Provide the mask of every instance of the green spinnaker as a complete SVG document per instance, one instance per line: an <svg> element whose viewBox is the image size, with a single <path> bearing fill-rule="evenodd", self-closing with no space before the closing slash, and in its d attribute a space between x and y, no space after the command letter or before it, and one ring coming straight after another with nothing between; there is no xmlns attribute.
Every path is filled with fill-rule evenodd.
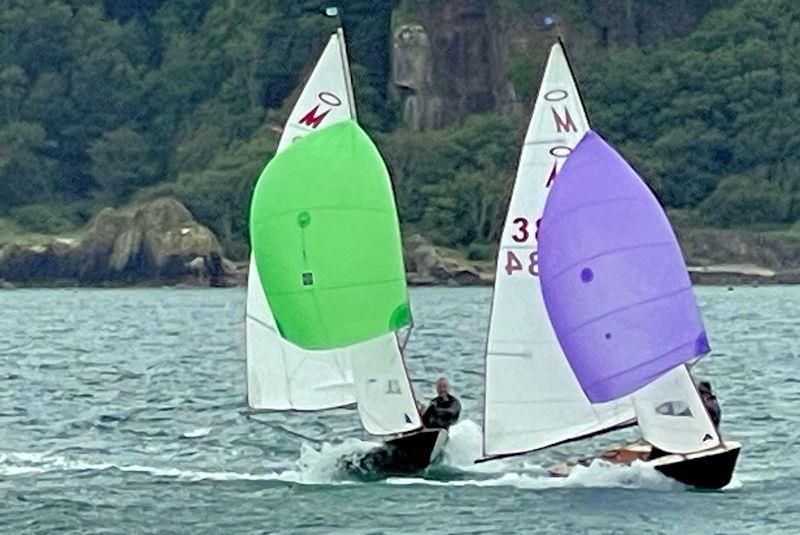
<svg viewBox="0 0 800 535"><path fill-rule="evenodd" d="M304 349L328 349L352 345L396 330L411 323L398 218L389 175L381 156L368 136L354 121L345 121L327 127L298 140L271 161L260 176L253 195L250 219L251 242L258 274L282 337Z"/></svg>

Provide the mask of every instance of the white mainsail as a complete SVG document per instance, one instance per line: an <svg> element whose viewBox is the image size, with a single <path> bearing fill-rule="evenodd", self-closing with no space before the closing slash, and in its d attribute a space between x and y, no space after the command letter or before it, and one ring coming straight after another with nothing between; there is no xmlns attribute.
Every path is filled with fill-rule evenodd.
<svg viewBox="0 0 800 535"><path fill-rule="evenodd" d="M558 43L552 46L525 140L499 249L485 366L484 455L488 457L515 454L537 449L616 426L634 417L629 399L593 405L586 398L564 355L548 318L537 273L537 231L550 188L563 161L590 127L562 45Z"/></svg>
<svg viewBox="0 0 800 535"><path fill-rule="evenodd" d="M248 404L255 409L284 410L317 410L357 403L360 417L366 430L373 434L394 434L420 428L421 422L396 335L389 334L341 349L321 351L305 350L286 341L279 334L254 262L251 256L247 292L246 337ZM294 141L314 131L342 121L355 118L355 108L343 35L340 29L329 41L288 119L278 146L279 153Z"/></svg>
<svg viewBox="0 0 800 535"><path fill-rule="evenodd" d="M347 405L355 403L352 371L348 355L342 351L306 351L283 340L278 331L266 300L256 269L251 258L248 286L246 326L247 382L248 403L253 409L272 410L318 410Z"/></svg>

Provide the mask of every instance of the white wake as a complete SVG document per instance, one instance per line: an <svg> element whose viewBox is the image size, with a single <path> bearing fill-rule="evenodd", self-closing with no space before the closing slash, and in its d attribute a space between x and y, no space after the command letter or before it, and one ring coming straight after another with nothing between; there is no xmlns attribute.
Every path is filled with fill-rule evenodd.
<svg viewBox="0 0 800 535"><path fill-rule="evenodd" d="M450 429L450 438L441 461L415 477L391 477L378 484L495 487L505 486L526 489L591 488L643 488L661 490L685 488L640 462L625 466L596 461L589 466L576 466L568 477L550 477L544 467L535 462L551 463L541 457L521 457L474 464L475 459L481 456L481 427L474 422L465 419ZM251 472L195 470L186 468L149 466L90 460L87 455L68 456L44 452L12 452L0 453L0 476L32 476L55 472L117 471L185 481L269 481L311 485L366 484L347 477L342 471L341 459L363 454L381 443L350 438L338 443L323 443L315 447L308 443L303 443L297 458L293 461L273 462L258 458L254 464L260 468ZM207 434L204 429L184 434L186 438ZM728 488L741 488L741 482L735 479Z"/></svg>

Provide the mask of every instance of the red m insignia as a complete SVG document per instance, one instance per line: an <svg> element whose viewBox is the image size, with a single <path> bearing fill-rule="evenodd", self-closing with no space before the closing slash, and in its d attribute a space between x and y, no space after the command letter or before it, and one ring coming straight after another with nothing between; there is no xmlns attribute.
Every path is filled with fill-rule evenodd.
<svg viewBox="0 0 800 535"><path fill-rule="evenodd" d="M549 177L546 183L546 188L549 188L553 182L557 175L557 163L554 162L554 164L549 176Z"/></svg>
<svg viewBox="0 0 800 535"><path fill-rule="evenodd" d="M562 118L555 109L556 108L551 108L558 133L563 131L570 132L568 131L578 132L577 128L572 119L567 108L564 108L564 117Z"/></svg>
<svg viewBox="0 0 800 535"><path fill-rule="evenodd" d="M299 121L300 124L305 124L313 128L317 128L322 121L330 111L330 109L319 115L315 115L318 111L319 105L317 105L311 110L303 117Z"/></svg>

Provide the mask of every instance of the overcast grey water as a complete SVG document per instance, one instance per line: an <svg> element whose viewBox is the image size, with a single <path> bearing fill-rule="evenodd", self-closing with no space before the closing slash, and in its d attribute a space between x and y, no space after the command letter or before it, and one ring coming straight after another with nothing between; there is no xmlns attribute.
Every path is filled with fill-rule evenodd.
<svg viewBox="0 0 800 535"><path fill-rule="evenodd" d="M799 287L697 287L714 352L695 367L696 374L712 380L723 407L723 434L745 445L733 482L721 492L694 492L647 468L590 466L565 479L549 478L543 469L554 459L584 454L635 436L631 430L537 454L479 465L471 463L480 454L483 354L491 292L488 288L419 288L410 292L417 326L408 347L408 363L418 392L429 398L434 378L446 373L464 405L463 419L453 430L443 463L418 476L365 483L349 479L338 470L337 458L369 447L371 439L361 432L355 411L342 409L319 413L248 413L245 402L242 289L0 290L0 531L11 533L244 533L297 531L318 532L465 532L722 533L800 532L800 446L798 441L800 300Z"/></svg>

